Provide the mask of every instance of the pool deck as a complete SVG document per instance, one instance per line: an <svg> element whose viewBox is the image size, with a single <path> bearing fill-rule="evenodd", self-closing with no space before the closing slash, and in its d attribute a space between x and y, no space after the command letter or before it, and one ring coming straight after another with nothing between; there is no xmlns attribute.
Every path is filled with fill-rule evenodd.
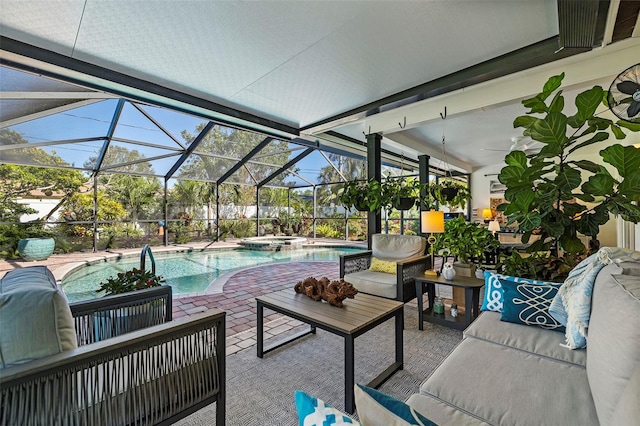
<svg viewBox="0 0 640 426"><path fill-rule="evenodd" d="M173 297L173 318L187 317L214 308L226 310L227 350L228 355L256 344L256 296L292 287L297 282L309 276L319 277L325 276L332 280L339 278L339 266L337 261L303 261L297 262L268 264L243 269L226 276L221 291L209 294L183 295ZM67 273L85 265L125 256L139 256L141 249L132 249L112 250L95 253L81 253L57 254L44 261L0 260L0 278L8 271L22 267L46 264L53 273L57 280L61 280ZM265 339L288 332L304 325L300 322L278 314L267 311L265 317ZM154 254L170 251L194 251L238 248L237 239L225 242L215 243L192 243L194 244L151 247ZM327 239L308 239L313 245L326 246L342 246L347 245L366 249L366 242L349 242Z"/></svg>

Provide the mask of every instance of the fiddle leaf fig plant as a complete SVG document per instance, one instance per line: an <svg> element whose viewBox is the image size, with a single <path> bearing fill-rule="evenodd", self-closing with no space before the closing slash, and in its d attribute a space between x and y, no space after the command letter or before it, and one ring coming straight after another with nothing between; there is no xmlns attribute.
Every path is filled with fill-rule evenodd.
<svg viewBox="0 0 640 426"><path fill-rule="evenodd" d="M565 73L551 77L545 84L542 92L521 102L530 111L514 120L514 128L523 127L523 134L544 145L537 154L527 155L521 151L513 151L505 157L506 165L499 174L499 181L506 185L505 198L508 202L497 207L507 216L509 224L516 222L523 235L522 241L527 243L533 232L539 233L541 237L529 247L530 252L551 250L557 256L560 249L571 254L585 252L585 246L578 237L578 233L592 237L598 235L599 227L607 222L610 214L619 215L625 220L638 223L640 217L640 148L612 144L599 151L602 162L594 162L579 155L581 149L594 144L609 140L611 134L618 140L625 139L624 127L629 131L639 131L637 127L623 121L614 122L598 115L596 111L602 103L606 108L606 92L598 85L577 95L575 101L576 113L570 116L563 112L565 104L560 87ZM617 176L612 175L611 169L617 170ZM610 164L610 168L605 167L604 163Z"/></svg>

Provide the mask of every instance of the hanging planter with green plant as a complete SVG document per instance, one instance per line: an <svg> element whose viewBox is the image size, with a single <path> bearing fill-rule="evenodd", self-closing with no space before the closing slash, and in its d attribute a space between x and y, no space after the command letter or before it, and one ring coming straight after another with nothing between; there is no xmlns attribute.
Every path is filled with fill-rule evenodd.
<svg viewBox="0 0 640 426"><path fill-rule="evenodd" d="M383 193L385 194L384 198L388 199L391 207L397 210L409 210L415 205L419 198L421 186L419 180L409 177L411 178L387 178L383 183Z"/></svg>
<svg viewBox="0 0 640 426"><path fill-rule="evenodd" d="M377 211L387 207L390 203L387 194L385 194L379 181L373 179L369 181L349 181L344 183L338 191L338 198L343 206L347 209L355 208L360 211Z"/></svg>

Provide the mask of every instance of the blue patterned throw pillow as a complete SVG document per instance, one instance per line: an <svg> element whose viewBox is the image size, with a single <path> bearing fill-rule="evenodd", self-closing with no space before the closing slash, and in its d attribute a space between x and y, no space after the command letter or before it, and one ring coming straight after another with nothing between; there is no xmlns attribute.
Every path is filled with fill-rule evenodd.
<svg viewBox="0 0 640 426"><path fill-rule="evenodd" d="M410 405L369 387L357 384L354 389L356 405L358 415L364 426L371 425L405 425L428 426L436 426L435 424L417 412Z"/></svg>
<svg viewBox="0 0 640 426"><path fill-rule="evenodd" d="M483 301L481 308L482 311L486 311L503 312L503 291L501 281L504 280L509 280L515 282L533 284L541 284L545 285L550 283L543 281L535 280L526 278L516 277L486 271L484 272L485 282L485 289Z"/></svg>
<svg viewBox="0 0 640 426"><path fill-rule="evenodd" d="M309 395L302 391L295 390L295 402L299 420L299 426L320 426L341 425L360 426L360 423L328 405L322 400Z"/></svg>
<svg viewBox="0 0 640 426"><path fill-rule="evenodd" d="M501 319L503 321L521 324L538 326L547 329L561 332L565 332L565 327L550 314L549 308L553 299L556 295L561 283L531 284L502 279L501 282L503 293L503 309Z"/></svg>

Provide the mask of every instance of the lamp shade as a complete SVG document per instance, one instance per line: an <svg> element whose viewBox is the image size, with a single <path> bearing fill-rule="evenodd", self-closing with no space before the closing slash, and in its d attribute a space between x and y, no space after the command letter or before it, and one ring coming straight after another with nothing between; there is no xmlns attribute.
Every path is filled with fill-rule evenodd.
<svg viewBox="0 0 640 426"><path fill-rule="evenodd" d="M488 230L492 232L496 232L500 231L500 223L496 220L492 221L490 221L488 225Z"/></svg>
<svg viewBox="0 0 640 426"><path fill-rule="evenodd" d="M430 210L432 211L425 211L421 212L421 233L444 233L444 212L440 211Z"/></svg>
<svg viewBox="0 0 640 426"><path fill-rule="evenodd" d="M482 215L483 219L489 220L493 218L493 213L491 209L489 208L485 208L484 210L483 208Z"/></svg>

